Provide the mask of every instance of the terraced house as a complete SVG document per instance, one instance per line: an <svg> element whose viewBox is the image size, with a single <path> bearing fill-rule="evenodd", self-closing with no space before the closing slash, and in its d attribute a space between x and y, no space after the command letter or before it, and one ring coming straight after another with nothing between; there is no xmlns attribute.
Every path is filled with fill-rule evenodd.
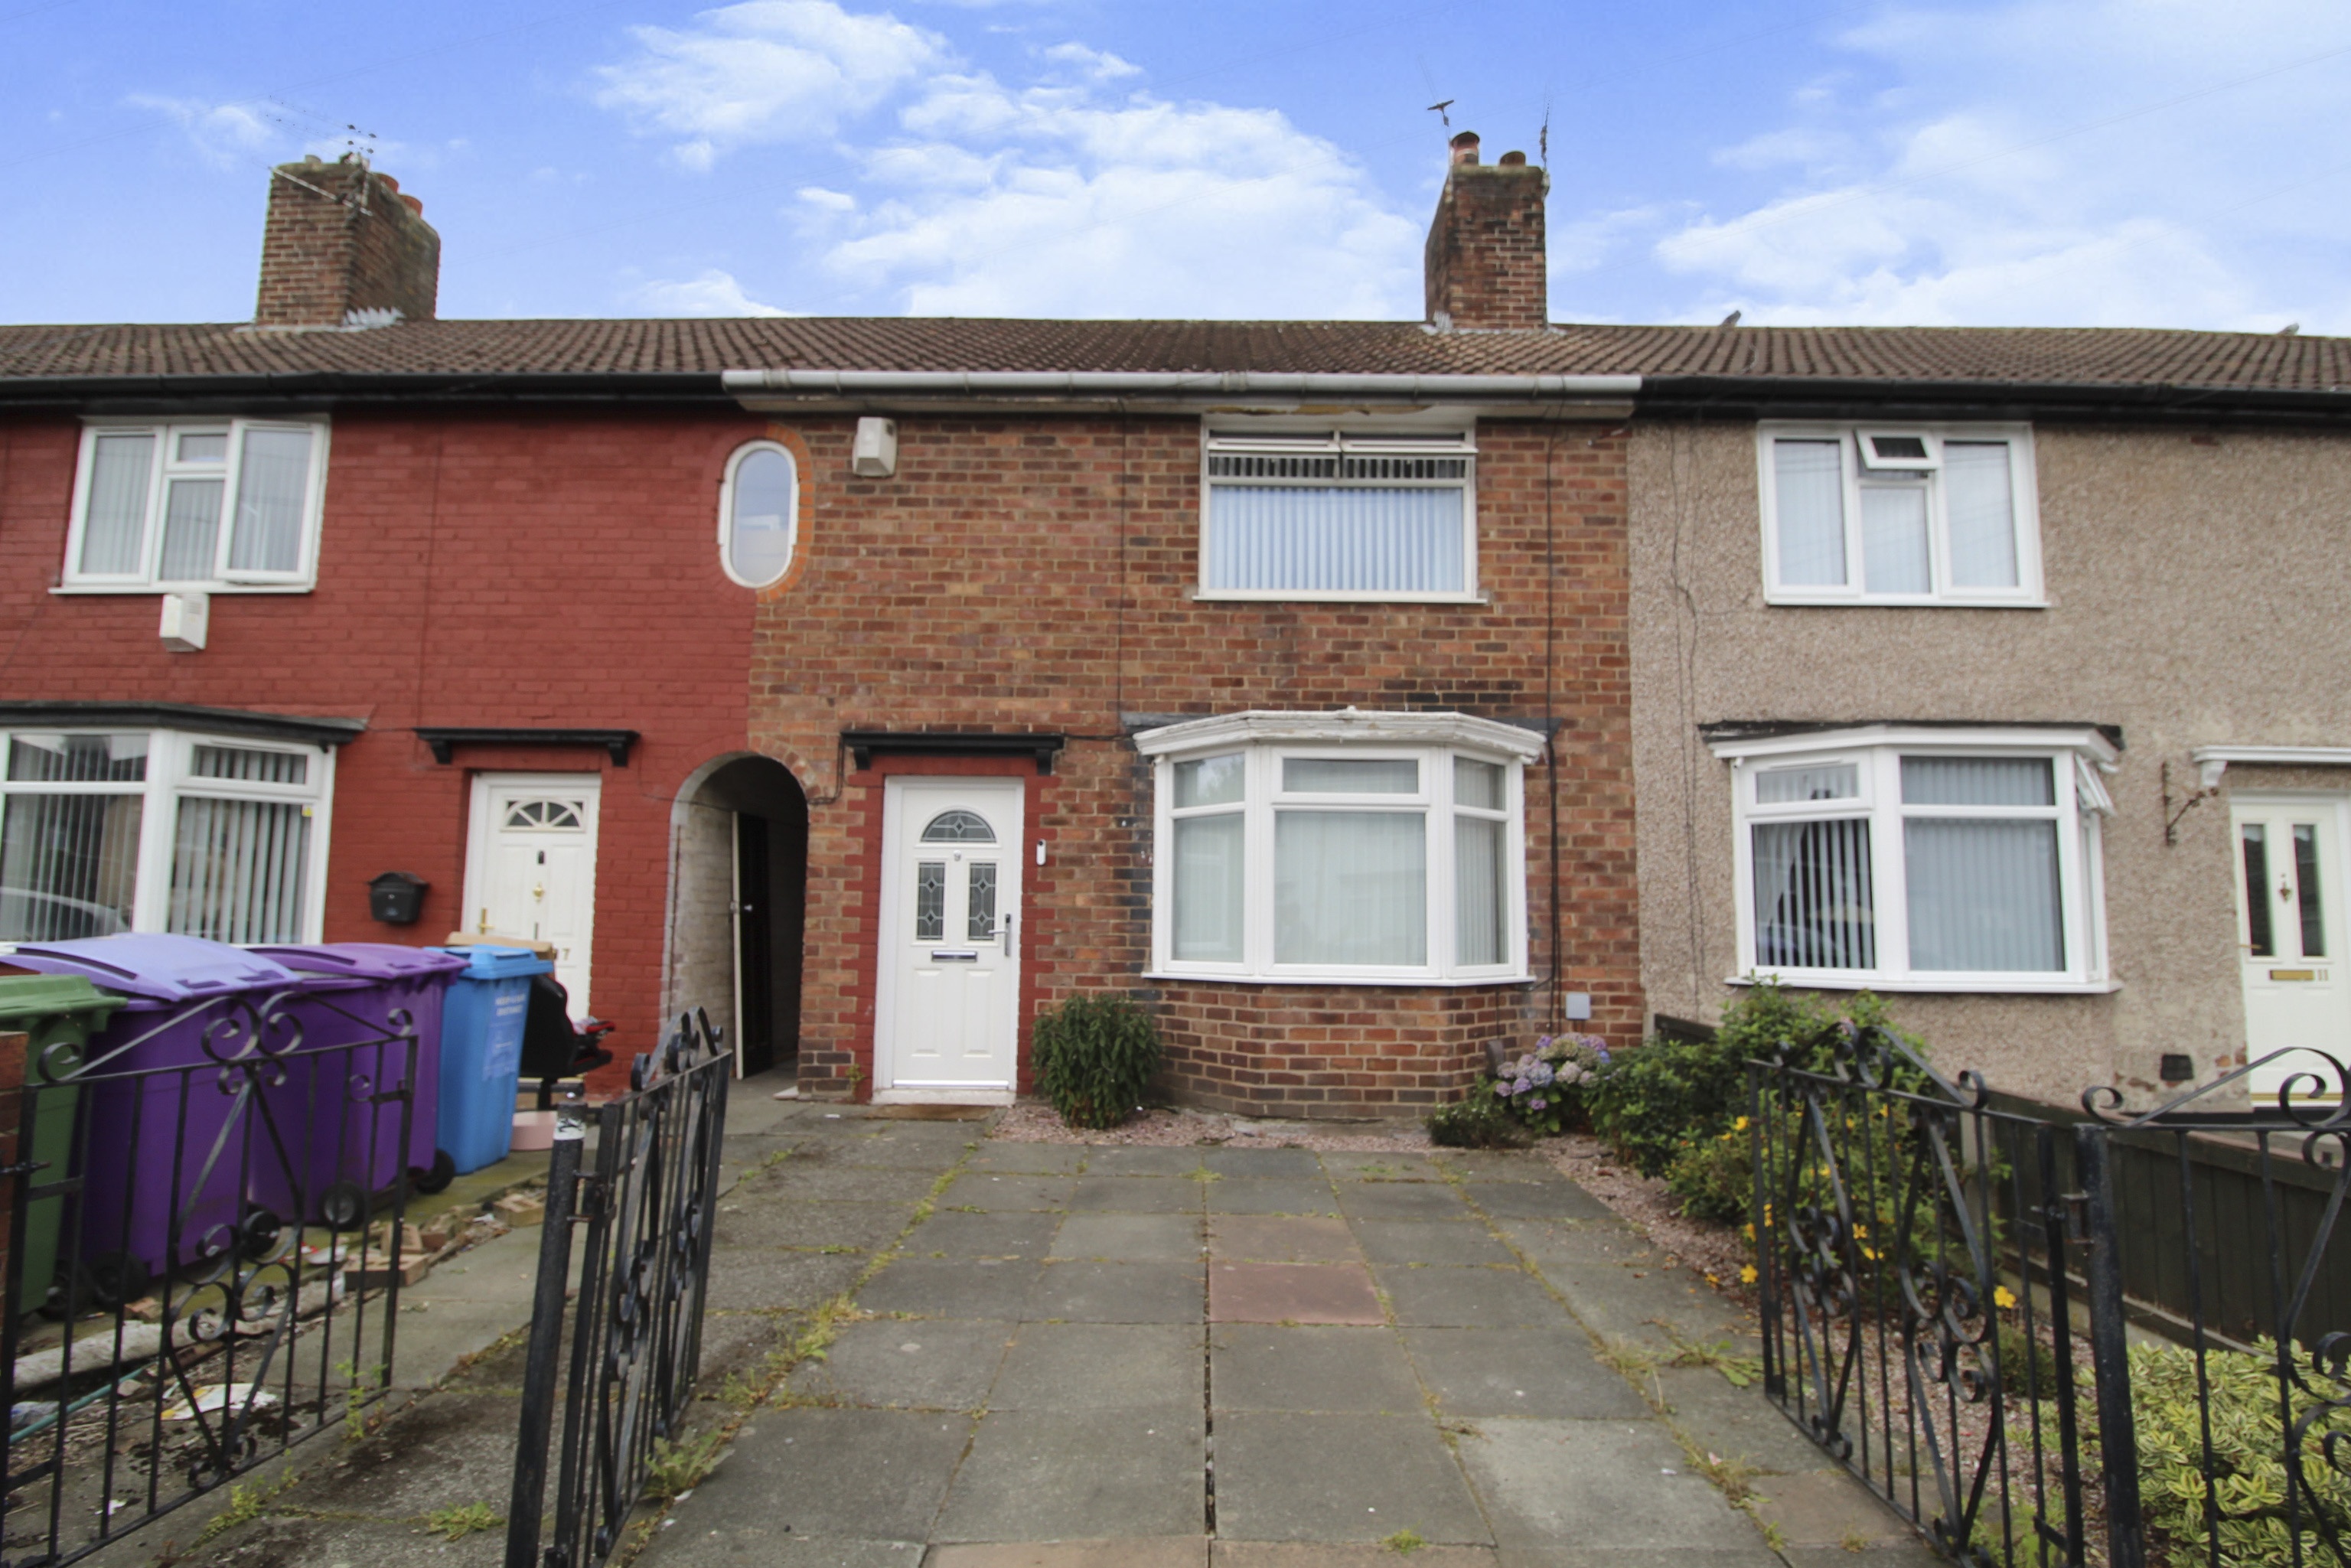
<svg viewBox="0 0 2351 1568"><path fill-rule="evenodd" d="M2203 334L1641 328L1551 323L1542 240L1547 173L1458 137L1428 236L1425 319L1393 323L859 319L440 321L437 237L391 180L353 164L287 165L272 179L257 319L235 325L0 328L1 938L163 928L247 941L507 931L554 940L574 999L649 1048L664 1011L699 1003L814 1093L985 1103L1025 1086L1029 1021L1079 990L1145 992L1170 1043L1169 1090L1192 1103L1289 1114L1392 1113L1458 1095L1494 1043L1574 1024L1623 1045L1667 1019L1699 1025L1751 975L1890 992L1943 1059L2045 1093L2204 1072L2266 1040L2341 1041L2351 1002L2326 943L2343 940L2351 716L2329 675L2344 589L2344 344ZM429 883L413 926L378 924L368 886L392 872Z"/></svg>

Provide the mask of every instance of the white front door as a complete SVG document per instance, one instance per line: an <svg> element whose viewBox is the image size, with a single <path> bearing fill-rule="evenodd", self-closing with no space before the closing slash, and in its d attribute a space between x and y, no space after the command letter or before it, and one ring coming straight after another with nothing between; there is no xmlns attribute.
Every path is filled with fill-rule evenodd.
<svg viewBox="0 0 2351 1568"><path fill-rule="evenodd" d="M2232 806L2238 911L2249 1056L2255 1061L2288 1048L2311 1047L2341 1061L2351 1060L2351 976L2341 960L2346 936L2343 911L2344 798L2326 796L2237 796ZM2289 1075L2316 1072L2319 1092L2329 1096L2336 1091L2335 1074L2315 1057L2295 1053L2252 1074L2254 1096L2273 1098Z"/></svg>
<svg viewBox="0 0 2351 1568"><path fill-rule="evenodd" d="M543 940L555 947L556 977L565 986L574 1017L588 1013L594 904L597 820L601 780L595 775L544 774L485 774L475 778L467 870L466 936L501 935Z"/></svg>
<svg viewBox="0 0 2351 1568"><path fill-rule="evenodd" d="M874 1087L878 1098L906 1100L1008 1101L1016 1083L1023 787L1019 779L892 779L885 785Z"/></svg>

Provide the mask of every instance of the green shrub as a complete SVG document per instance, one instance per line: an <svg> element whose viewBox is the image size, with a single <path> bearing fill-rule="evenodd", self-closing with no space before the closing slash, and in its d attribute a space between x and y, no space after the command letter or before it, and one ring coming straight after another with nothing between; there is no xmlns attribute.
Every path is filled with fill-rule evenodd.
<svg viewBox="0 0 2351 1568"><path fill-rule="evenodd" d="M1138 1109L1149 1082L1160 1066L1162 1051L1154 1019L1141 1005L1124 997L1077 995L1039 1018L1032 1035L1038 1088L1066 1122L1077 1127L1114 1128Z"/></svg>
<svg viewBox="0 0 2351 1568"><path fill-rule="evenodd" d="M1724 1131L1710 1136L1684 1138L1677 1145L1665 1175L1666 1186L1677 1200L1678 1210L1687 1217L1726 1225L1740 1224L1748 1219L1753 1187L1753 1144L1748 1131L1749 1118L1740 1115Z"/></svg>
<svg viewBox="0 0 2351 1568"><path fill-rule="evenodd" d="M1524 1147L1532 1141L1533 1133L1506 1109L1481 1081L1465 1100L1439 1107L1426 1119L1432 1143L1442 1146L1483 1149Z"/></svg>
<svg viewBox="0 0 2351 1568"><path fill-rule="evenodd" d="M2274 1348L2257 1341L2257 1354L2207 1351L2212 1456L2208 1478L2194 1353L2179 1345L2137 1345L2128 1351L2145 1521L2162 1558L2181 1563L2211 1562L2206 1513L2208 1487L2217 1513L2220 1568L2264 1568L2332 1561L2312 1516L2315 1509L2338 1533L2351 1528L2351 1479L2329 1464L2324 1448L2351 1430L2351 1413L2324 1413L2319 1402L2296 1389L2293 1402L2295 1421L2315 1416L2302 1446L2304 1492L2299 1501L2299 1557L2289 1521L2289 1479ZM2332 1384L2322 1371L2312 1381L2321 1387Z"/></svg>

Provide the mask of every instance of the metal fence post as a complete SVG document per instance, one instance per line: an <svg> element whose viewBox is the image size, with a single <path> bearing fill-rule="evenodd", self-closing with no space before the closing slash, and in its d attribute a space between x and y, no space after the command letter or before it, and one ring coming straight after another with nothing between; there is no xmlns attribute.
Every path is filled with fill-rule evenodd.
<svg viewBox="0 0 2351 1568"><path fill-rule="evenodd" d="M2085 1272L2109 1547L2108 1568L2143 1568L2146 1560L2134 1415L2132 1410L2118 1229L2108 1160L2107 1128L2095 1123L2075 1125L2076 1174L2085 1200Z"/></svg>
<svg viewBox="0 0 2351 1568"><path fill-rule="evenodd" d="M534 1568L538 1554L563 1330L569 1316L566 1301L574 1203L585 1134L583 1120L569 1109L559 1118L554 1139L524 1384L505 1561L507 1568Z"/></svg>

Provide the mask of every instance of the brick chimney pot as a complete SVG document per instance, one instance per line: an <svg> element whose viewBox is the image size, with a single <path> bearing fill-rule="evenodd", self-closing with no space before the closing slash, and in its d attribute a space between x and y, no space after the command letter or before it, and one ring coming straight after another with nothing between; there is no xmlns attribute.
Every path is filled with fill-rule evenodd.
<svg viewBox="0 0 2351 1568"><path fill-rule="evenodd" d="M1478 163L1478 135L1466 131L1452 139L1447 178L1427 235L1424 254L1426 320L1453 329L1539 330L1548 326L1545 202L1549 186L1547 171L1528 164L1522 152L1509 153L1495 166Z"/></svg>
<svg viewBox="0 0 2351 1568"><path fill-rule="evenodd" d="M396 311L403 320L428 320L436 315L439 235L423 220L421 201L399 193L396 182L350 159L325 164L314 155L272 171L255 322L264 326L340 326L355 311Z"/></svg>

